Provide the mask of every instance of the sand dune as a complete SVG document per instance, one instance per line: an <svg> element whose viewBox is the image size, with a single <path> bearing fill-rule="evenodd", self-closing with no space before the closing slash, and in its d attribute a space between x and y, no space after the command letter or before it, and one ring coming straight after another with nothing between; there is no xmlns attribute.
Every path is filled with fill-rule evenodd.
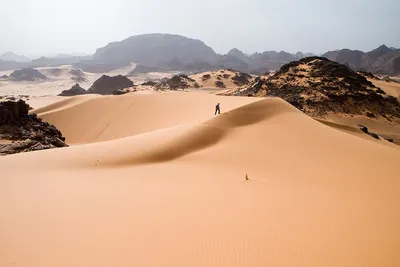
<svg viewBox="0 0 400 267"><path fill-rule="evenodd" d="M400 153L398 149L336 130L310 118L282 100L274 98L265 99L226 97L197 93L171 93L112 97L75 97L37 110L44 119L54 122L72 142L89 144L9 156L0 159L0 265L20 266L399 266L400 257L397 252L400 240L400 213L398 208L400 182L397 169ZM221 102L224 114L217 116L212 115L215 102ZM244 180L246 173L251 180Z"/></svg>
<svg viewBox="0 0 400 267"><path fill-rule="evenodd" d="M394 82L388 82L380 80L373 79L369 79L375 86L379 87L383 90L388 94L400 99L400 83Z"/></svg>
<svg viewBox="0 0 400 267"><path fill-rule="evenodd" d="M46 107L38 109L33 111L45 120L53 124L60 129L70 144L81 143L86 143L110 140L156 130L188 122L194 122L208 118L214 114L214 108L217 103L221 102L222 111L227 111L258 100L258 99L228 97L218 97L202 93L175 93L154 94L137 94L122 96L93 96L95 95L73 97Z"/></svg>

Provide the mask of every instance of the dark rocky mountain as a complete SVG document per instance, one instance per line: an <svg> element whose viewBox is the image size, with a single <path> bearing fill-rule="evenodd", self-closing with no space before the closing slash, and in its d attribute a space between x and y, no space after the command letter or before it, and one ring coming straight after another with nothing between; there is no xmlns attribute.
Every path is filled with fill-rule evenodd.
<svg viewBox="0 0 400 267"><path fill-rule="evenodd" d="M99 48L94 55L94 60L111 63L116 62L126 63L131 62L142 64L146 66L164 66L174 60L178 61L184 64L196 62L201 62L216 63L218 59L218 55L209 47L205 45L202 41L189 38L177 35L167 34L144 34L130 37L120 42L113 42L102 48Z"/></svg>
<svg viewBox="0 0 400 267"><path fill-rule="evenodd" d="M18 55L12 52L7 52L0 56L0 60L8 61L23 62L30 62L31 60L31 59L27 57L22 55Z"/></svg>
<svg viewBox="0 0 400 267"><path fill-rule="evenodd" d="M87 92L89 93L105 95L110 95L114 93L114 91L134 86L134 84L131 80L126 77L121 75L115 76L110 76L104 75L97 79L92 85Z"/></svg>
<svg viewBox="0 0 400 267"><path fill-rule="evenodd" d="M380 57L373 62L369 70L370 71L377 74L381 74L398 75L400 74L400 49L388 53Z"/></svg>
<svg viewBox="0 0 400 267"><path fill-rule="evenodd" d="M384 91L376 87L363 76L355 72L346 66L322 57L309 57L283 65L280 70L273 75L265 79L259 77L251 84L232 93L233 95L252 96L273 96L280 97L311 116L320 117L330 113L336 113L365 115L372 118L383 117L388 120L400 122L400 104L395 97L386 95Z"/></svg>
<svg viewBox="0 0 400 267"><path fill-rule="evenodd" d="M250 61L250 57L245 54L241 51L236 48L231 49L229 52L228 52L226 56L232 56L243 62L249 63L248 62Z"/></svg>
<svg viewBox="0 0 400 267"><path fill-rule="evenodd" d="M0 70L54 66L69 64L88 72L102 73L111 71L121 67L128 66L133 62L140 66L129 75L157 70L162 71L168 71L197 72L228 68L254 74L261 74L271 70L276 70L285 64L306 57L315 56L311 53L305 53L299 52L292 54L285 52L268 51L247 55L238 49L234 48L225 55L220 55L216 53L208 46L201 41L178 35L154 33L134 36L118 42L113 42L97 50L93 56L76 56L64 54L60 54L52 58L43 57L29 62L0 61ZM390 75L399 74L398 66L398 49L383 46L366 53L356 50L345 49L327 52L322 56L345 65L355 70L362 70Z"/></svg>
<svg viewBox="0 0 400 267"><path fill-rule="evenodd" d="M221 57L219 60L219 65L221 69L226 69L224 68L230 69L243 70L247 70L250 68L249 63L251 61L250 58L247 57L247 59L243 60L240 59L231 53L232 54L227 53L229 54L222 56ZM242 58L244 58L239 55L238 56Z"/></svg>
<svg viewBox="0 0 400 267"><path fill-rule="evenodd" d="M43 121L34 114L28 114L30 108L28 104L21 100L16 102L12 101L0 102L0 140L9 140L11 143L0 144L0 155L5 155L18 153L32 151L62 147L66 147L65 139L57 128Z"/></svg>
<svg viewBox="0 0 400 267"><path fill-rule="evenodd" d="M10 74L10 78L11 78L18 81L31 81L44 80L48 78L40 72L36 69L28 68L23 68L25 69L16 70L12 73Z"/></svg>
<svg viewBox="0 0 400 267"><path fill-rule="evenodd" d="M400 68L398 67L398 63L400 55L400 51L391 49L384 45L381 46L373 50L366 53L356 50L345 49L334 51L329 51L322 56L325 57L336 62L347 65L354 70L362 70L375 73L384 74L395 75L400 74Z"/></svg>
<svg viewBox="0 0 400 267"><path fill-rule="evenodd" d="M73 96L87 94L88 92L84 89L77 83L69 89L68 90L64 90L58 95L61 96Z"/></svg>

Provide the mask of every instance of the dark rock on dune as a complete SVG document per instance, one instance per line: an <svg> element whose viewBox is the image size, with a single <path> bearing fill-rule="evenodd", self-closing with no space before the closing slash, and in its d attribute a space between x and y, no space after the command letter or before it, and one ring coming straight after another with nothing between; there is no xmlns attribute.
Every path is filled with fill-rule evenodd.
<svg viewBox="0 0 400 267"><path fill-rule="evenodd" d="M358 125L358 127L359 127L362 132L363 130L363 132L368 134L369 132L367 127L363 125Z"/></svg>
<svg viewBox="0 0 400 267"><path fill-rule="evenodd" d="M136 89L135 89L130 90L129 88L125 88L123 89L119 89L114 91L113 94L114 95L123 95L128 93L135 92L138 90Z"/></svg>
<svg viewBox="0 0 400 267"><path fill-rule="evenodd" d="M226 88L225 84L221 81L216 81L215 84L216 87L219 88Z"/></svg>
<svg viewBox="0 0 400 267"><path fill-rule="evenodd" d="M210 74L206 74L202 76L202 81L206 81L210 79L211 79L211 75Z"/></svg>
<svg viewBox="0 0 400 267"><path fill-rule="evenodd" d="M114 91L134 86L134 84L131 80L124 76L120 75L111 77L106 75L104 75L101 77L93 83L93 85L89 88L88 93L107 95L113 94Z"/></svg>
<svg viewBox="0 0 400 267"><path fill-rule="evenodd" d="M12 73L11 73L10 77L18 81L29 81L44 80L48 78L39 71L35 69L29 68L23 68L25 69L17 70L16 70Z"/></svg>
<svg viewBox="0 0 400 267"><path fill-rule="evenodd" d="M374 138L378 140L380 140L379 136L378 135L374 133L370 133L369 135Z"/></svg>
<svg viewBox="0 0 400 267"><path fill-rule="evenodd" d="M368 128L366 126L362 125L358 125L359 129L363 132L378 140L380 140L380 137L375 133L369 132Z"/></svg>
<svg viewBox="0 0 400 267"><path fill-rule="evenodd" d="M86 94L89 93L78 84L73 85L70 89L62 91L59 95L60 96L73 96Z"/></svg>
<svg viewBox="0 0 400 267"><path fill-rule="evenodd" d="M248 84L252 78L251 75L247 74L248 73L237 72L235 76L233 77L232 78L233 83L239 86L243 86Z"/></svg>
<svg viewBox="0 0 400 267"><path fill-rule="evenodd" d="M7 79L9 77L6 75L2 75L1 77L0 75L0 79Z"/></svg>
<svg viewBox="0 0 400 267"><path fill-rule="evenodd" d="M143 83L140 85L147 86L154 86L158 83L154 81L147 81Z"/></svg>
<svg viewBox="0 0 400 267"><path fill-rule="evenodd" d="M38 150L49 149L59 147L66 147L65 139L57 128L43 121L34 114L27 114L30 108L28 104L21 100L17 102L12 101L0 102L0 139L13 141L12 143L6 144L0 144L0 155L4 155Z"/></svg>

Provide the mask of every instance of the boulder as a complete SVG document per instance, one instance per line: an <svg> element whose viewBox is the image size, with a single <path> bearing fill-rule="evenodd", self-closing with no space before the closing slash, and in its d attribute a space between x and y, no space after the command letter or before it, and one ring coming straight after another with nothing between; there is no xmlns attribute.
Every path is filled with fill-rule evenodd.
<svg viewBox="0 0 400 267"><path fill-rule="evenodd" d="M359 125L357 126L361 129L360 130L367 134L369 133L369 132L367 127L363 125Z"/></svg>
<svg viewBox="0 0 400 267"><path fill-rule="evenodd" d="M87 94L88 92L84 89L77 83L69 89L67 90L62 91L59 95L60 96L73 96Z"/></svg>
<svg viewBox="0 0 400 267"><path fill-rule="evenodd" d="M115 76L110 76L104 75L101 77L93 83L93 85L89 88L88 93L98 94L105 95L109 95L113 94L114 91L134 86L134 84L131 80L126 77L121 75Z"/></svg>

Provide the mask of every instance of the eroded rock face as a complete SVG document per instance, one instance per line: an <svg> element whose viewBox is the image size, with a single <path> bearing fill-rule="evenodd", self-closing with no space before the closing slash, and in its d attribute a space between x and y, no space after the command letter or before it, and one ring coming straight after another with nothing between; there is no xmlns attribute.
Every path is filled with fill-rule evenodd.
<svg viewBox="0 0 400 267"><path fill-rule="evenodd" d="M89 93L78 84L73 85L70 89L62 91L59 95L60 96L73 96L86 94Z"/></svg>
<svg viewBox="0 0 400 267"><path fill-rule="evenodd" d="M134 84L131 80L126 77L121 75L115 76L110 76L104 75L101 77L93 83L93 85L89 88L88 93L91 93L105 95L110 95L114 93L114 91L134 86Z"/></svg>
<svg viewBox="0 0 400 267"><path fill-rule="evenodd" d="M65 139L59 130L54 126L44 122L34 114L27 114L30 108L28 104L21 100L16 102L12 101L0 102L0 140L7 140L12 142L10 143L0 144L0 155L4 155L39 150L61 147L66 147Z"/></svg>

